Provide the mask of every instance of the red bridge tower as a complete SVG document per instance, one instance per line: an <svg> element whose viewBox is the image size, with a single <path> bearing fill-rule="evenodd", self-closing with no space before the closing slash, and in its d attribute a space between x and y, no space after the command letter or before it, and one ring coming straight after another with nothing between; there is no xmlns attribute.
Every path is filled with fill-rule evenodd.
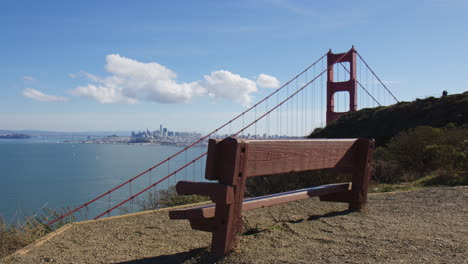
<svg viewBox="0 0 468 264"><path fill-rule="evenodd" d="M357 94L356 89L357 85L356 74L356 51L353 46L351 50L346 53L335 54L331 52L331 48L327 55L327 102L326 123L328 124L333 121L337 119L342 115L346 113L356 111L357 109ZM336 92L349 92L349 112L334 112L334 96ZM334 66L342 62L350 62L349 76L349 80L340 82L334 82ZM344 54L345 56L341 58Z"/></svg>

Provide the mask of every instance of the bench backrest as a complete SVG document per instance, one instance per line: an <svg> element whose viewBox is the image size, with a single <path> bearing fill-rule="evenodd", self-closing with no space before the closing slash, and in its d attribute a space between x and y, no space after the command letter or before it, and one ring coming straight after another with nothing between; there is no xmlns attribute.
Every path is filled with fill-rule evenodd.
<svg viewBox="0 0 468 264"><path fill-rule="evenodd" d="M337 169L341 171L352 172L356 163L357 139L345 139L329 140L325 139L299 140L255 140L229 139L223 142L213 139L209 141L208 154L205 178L209 180L220 180L225 169L226 156L235 157L236 153L228 153L237 151L235 145L240 145L241 149L240 155L245 154L245 177L279 174L283 173L322 169L333 168Z"/></svg>

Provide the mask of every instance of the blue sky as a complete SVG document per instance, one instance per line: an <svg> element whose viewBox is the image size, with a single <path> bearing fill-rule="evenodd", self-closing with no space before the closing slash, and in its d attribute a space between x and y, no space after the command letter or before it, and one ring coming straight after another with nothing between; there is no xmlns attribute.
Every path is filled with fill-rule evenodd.
<svg viewBox="0 0 468 264"><path fill-rule="evenodd" d="M331 48L334 52L343 52L354 46L401 101L439 95L446 89L450 93L459 93L468 90L466 83L468 52L468 1L459 0L393 1L303 1L281 0L214 1L30 1L0 1L0 92L0 129L29 129L67 131L124 130L158 129L160 122L173 129L188 131L207 131L241 111L282 83L288 80Z"/></svg>

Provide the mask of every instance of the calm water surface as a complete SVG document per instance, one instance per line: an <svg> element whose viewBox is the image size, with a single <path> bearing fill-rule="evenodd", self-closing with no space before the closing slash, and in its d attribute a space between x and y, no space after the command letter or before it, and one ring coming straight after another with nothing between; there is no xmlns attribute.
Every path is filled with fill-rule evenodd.
<svg viewBox="0 0 468 264"><path fill-rule="evenodd" d="M176 146L147 146L116 144L84 144L62 143L62 139L53 138L51 139L12 140L0 140L0 216L6 220L11 221L18 217L31 215L38 212L44 206L51 208L61 208L67 206L75 207L101 194L143 171L181 149ZM151 173L136 180L129 186L112 194L110 198L106 197L100 200L88 209L89 216L102 211L140 190L176 169L200 154L205 148L195 147L187 155L183 154L169 163L155 170ZM181 179L200 180L205 165L204 160L189 167L163 183L157 188L166 188ZM133 205L134 211L138 207Z"/></svg>

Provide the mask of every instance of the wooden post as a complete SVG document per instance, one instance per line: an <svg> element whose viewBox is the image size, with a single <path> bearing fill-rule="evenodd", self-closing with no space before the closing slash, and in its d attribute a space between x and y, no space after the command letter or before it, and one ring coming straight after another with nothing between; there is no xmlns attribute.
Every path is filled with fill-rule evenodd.
<svg viewBox="0 0 468 264"><path fill-rule="evenodd" d="M365 211L366 209L368 188L368 184L371 177L371 164L374 142L370 140L359 138L356 142L356 150L355 154L356 160L356 168L352 176L352 185L350 201L349 206L349 210L360 211Z"/></svg>
<svg viewBox="0 0 468 264"><path fill-rule="evenodd" d="M216 154L221 162L217 163L215 171L220 173L219 178L219 182L232 187L234 191L234 204L217 203L215 211L215 218L218 228L213 232L211 249L213 254L220 257L226 255L230 250L236 246L238 239L237 234L241 232L243 224L241 216L243 198L245 187L245 176L244 172L245 168L245 160L246 147L244 143L234 138L228 138L216 144Z"/></svg>

